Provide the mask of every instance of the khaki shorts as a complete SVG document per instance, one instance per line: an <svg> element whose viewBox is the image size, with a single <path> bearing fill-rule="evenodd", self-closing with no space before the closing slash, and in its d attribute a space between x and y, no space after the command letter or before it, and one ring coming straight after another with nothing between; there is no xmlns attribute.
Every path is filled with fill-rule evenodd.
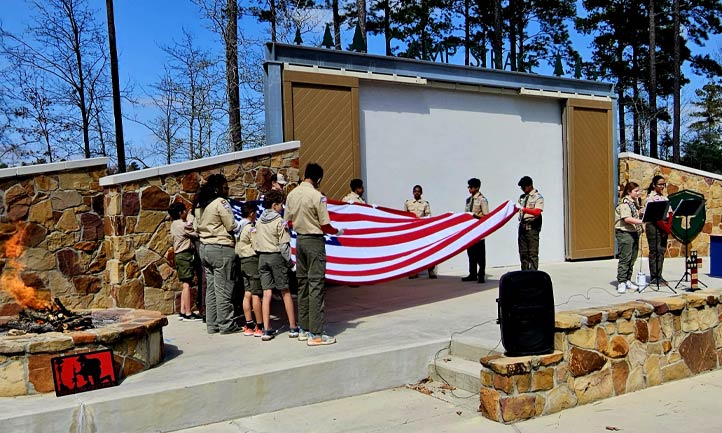
<svg viewBox="0 0 722 433"><path fill-rule="evenodd" d="M251 293L253 295L262 296L262 292L259 271L259 256L253 256L251 257L244 257L240 258L240 263L241 275L243 280L244 290Z"/></svg>
<svg viewBox="0 0 722 433"><path fill-rule="evenodd" d="M259 270L261 282L261 286L263 290L280 289L288 289L288 278L287 274L288 270L288 264L280 253L261 253L259 256Z"/></svg>
<svg viewBox="0 0 722 433"><path fill-rule="evenodd" d="M187 250L179 253L175 254L174 258L179 280L182 282L192 283L194 275L194 250Z"/></svg>

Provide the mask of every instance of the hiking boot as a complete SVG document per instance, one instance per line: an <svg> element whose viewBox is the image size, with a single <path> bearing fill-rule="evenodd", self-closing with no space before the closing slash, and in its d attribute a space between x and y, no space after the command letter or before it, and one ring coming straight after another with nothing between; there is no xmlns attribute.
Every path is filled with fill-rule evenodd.
<svg viewBox="0 0 722 433"><path fill-rule="evenodd" d="M255 337L262 337L264 333L262 328L261 328L258 326L257 325L253 333L254 338Z"/></svg>
<svg viewBox="0 0 722 433"><path fill-rule="evenodd" d="M478 281L477 280L477 276L475 275L469 275L467 276L462 278L461 281L466 282Z"/></svg>
<svg viewBox="0 0 722 433"><path fill-rule="evenodd" d="M296 328L290 328L288 335L289 338L298 338L300 329L299 327L294 327Z"/></svg>
<svg viewBox="0 0 722 433"><path fill-rule="evenodd" d="M626 283L619 283L617 288L617 292L621 294L627 293L626 292L627 287Z"/></svg>
<svg viewBox="0 0 722 433"><path fill-rule="evenodd" d="M309 334L307 342L307 346L311 346L328 345L336 343L336 339L334 337L323 334Z"/></svg>

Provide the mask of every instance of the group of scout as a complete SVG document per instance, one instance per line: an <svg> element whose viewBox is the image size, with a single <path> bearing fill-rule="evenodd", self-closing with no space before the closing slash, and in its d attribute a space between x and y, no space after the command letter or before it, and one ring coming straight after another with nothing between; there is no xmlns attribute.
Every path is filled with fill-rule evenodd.
<svg viewBox="0 0 722 433"><path fill-rule="evenodd" d="M185 206L179 203L171 205L169 213L173 219L171 230L174 241L175 260L179 278L182 284L180 320L198 320L202 318L191 311L190 287L193 277L193 252L191 239L196 238L200 241L198 251L205 272L206 286L206 325L209 333L231 334L236 333L258 337L263 341L270 341L278 332L270 327L270 309L273 290L280 290L289 324L288 336L306 342L310 346L334 344L335 338L324 333L325 233L339 235L344 232L331 226L324 196L317 190L323 177L323 169L318 164L310 163L306 168L303 181L285 196L283 186L287 183L281 174L272 176L272 190L262 197L264 212L256 219L256 207L247 203L241 207L241 222L234 222L232 209L227 199L228 191L227 180L221 175L210 176L195 202L193 217L189 217ZM242 279L244 290L242 305L245 325L239 326L234 319L232 297L236 279ZM288 282L294 267L298 285L298 323ZM290 226L297 232L296 265L291 261Z"/></svg>
<svg viewBox="0 0 722 433"><path fill-rule="evenodd" d="M518 249L521 263L521 269L538 269L539 237L542 224L542 213L544 206L544 197L533 187L533 180L528 176L523 176L518 183L523 192L518 199L519 211ZM469 274L460 280L466 282L485 283L486 254L485 239L481 239L467 249L469 265ZM466 199L465 212L471 213L476 219L481 219L489 214L489 208L488 201L480 191L481 181L477 178L470 178L467 183L470 196ZM413 199L409 199L404 202L404 210L413 213L418 217L426 217L431 216L429 201L422 199L423 190L421 185L414 185L412 191ZM364 190L363 181L359 179L353 179L350 184L351 192L341 200L350 203L365 203L362 197ZM433 265L428 271L429 279L437 279L437 274ZM408 277L412 279L419 278L417 273Z"/></svg>

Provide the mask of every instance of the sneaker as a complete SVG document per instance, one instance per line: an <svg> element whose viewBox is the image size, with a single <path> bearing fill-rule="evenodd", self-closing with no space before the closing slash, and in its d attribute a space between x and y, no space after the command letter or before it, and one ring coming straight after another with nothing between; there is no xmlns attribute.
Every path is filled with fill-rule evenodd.
<svg viewBox="0 0 722 433"><path fill-rule="evenodd" d="M299 327L299 331L298 340L301 341L307 341L309 337L310 332L306 331L302 328Z"/></svg>
<svg viewBox="0 0 722 433"><path fill-rule="evenodd" d="M178 318L179 321L186 321L190 320L190 316L188 315L182 314L184 313L179 313Z"/></svg>
<svg viewBox="0 0 722 433"><path fill-rule="evenodd" d="M469 275L467 276L462 278L461 281L466 282L477 281L477 276L475 275Z"/></svg>
<svg viewBox="0 0 722 433"><path fill-rule="evenodd" d="M262 337L261 336L262 341L268 341L272 340L275 336L275 331L272 329L268 329L264 331Z"/></svg>
<svg viewBox="0 0 722 433"><path fill-rule="evenodd" d="M288 335L289 338L298 338L300 329L299 327L294 327L296 328L290 328Z"/></svg>
<svg viewBox="0 0 722 433"><path fill-rule="evenodd" d="M329 345L336 343L336 339L334 337L323 334L319 334L315 335L313 334L309 334L307 344L309 346Z"/></svg>
<svg viewBox="0 0 722 433"><path fill-rule="evenodd" d="M254 329L247 327L249 326L244 326L243 331L243 335L246 336L253 336L254 334Z"/></svg>
<svg viewBox="0 0 722 433"><path fill-rule="evenodd" d="M626 291L627 287L626 283L619 283L617 288L617 292L621 294L624 294Z"/></svg>
<svg viewBox="0 0 722 433"><path fill-rule="evenodd" d="M638 291L639 289L639 287L635 284L630 281L627 281L626 284L627 289L635 291Z"/></svg>
<svg viewBox="0 0 722 433"><path fill-rule="evenodd" d="M193 321L202 321L203 319L203 317L193 312L189 315L186 315L186 320Z"/></svg>
<svg viewBox="0 0 722 433"><path fill-rule="evenodd" d="M256 337L262 337L264 333L263 328L256 326L255 331L254 329L253 336Z"/></svg>

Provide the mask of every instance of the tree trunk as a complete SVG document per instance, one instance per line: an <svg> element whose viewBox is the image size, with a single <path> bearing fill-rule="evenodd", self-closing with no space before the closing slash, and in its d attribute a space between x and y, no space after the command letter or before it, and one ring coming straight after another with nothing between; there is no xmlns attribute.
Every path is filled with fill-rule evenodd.
<svg viewBox="0 0 722 433"><path fill-rule="evenodd" d="M464 64L468 66L470 63L470 21L469 23L470 15L470 0L464 0Z"/></svg>
<svg viewBox="0 0 722 433"><path fill-rule="evenodd" d="M679 0L673 0L674 8L674 27L673 34L674 40L673 65L674 69L673 100L673 138L672 142L673 152L673 162L680 163L680 138L681 94L681 79L680 38L680 25Z"/></svg>
<svg viewBox="0 0 722 433"><path fill-rule="evenodd" d="M366 0L356 0L358 13L358 21L364 41L367 43L366 20Z"/></svg>
<svg viewBox="0 0 722 433"><path fill-rule="evenodd" d="M509 39L510 53L509 53L511 68L512 71L516 71L517 45L517 28L516 24L517 4L517 0L509 0L510 17L509 28Z"/></svg>
<svg viewBox="0 0 722 433"><path fill-rule="evenodd" d="M341 29L340 31L341 21L339 11L339 4L338 0L333 0L332 5L333 23L334 35L335 49L341 50Z"/></svg>
<svg viewBox="0 0 722 433"><path fill-rule="evenodd" d="M225 36L226 72L229 126L230 139L233 151L242 151L242 132L240 110L238 51L237 12L237 0L227 0L226 9L227 22Z"/></svg>
<svg viewBox="0 0 722 433"><path fill-rule="evenodd" d="M390 19L391 12L390 1L392 0L387 0L384 4L384 22L383 20L385 41L386 56L392 56L393 54L391 48L391 17Z"/></svg>
<svg viewBox="0 0 722 433"><path fill-rule="evenodd" d="M499 69L503 69L503 24L501 0L494 0L494 30L492 38L492 48L494 56L494 68Z"/></svg>
<svg viewBox="0 0 722 433"><path fill-rule="evenodd" d="M270 0L269 3L270 7L271 35L271 40L274 44L277 40L277 30L276 26L277 20L277 15L276 0Z"/></svg>
<svg viewBox="0 0 722 433"><path fill-rule="evenodd" d="M113 100L116 149L118 164L118 172L123 173L127 171L126 164L121 105L121 99L119 85L118 61L114 20L114 7L113 0L106 0L107 23L108 29L111 76ZM98 122L100 139L103 140L101 127L101 123L98 112Z"/></svg>
<svg viewBox="0 0 722 433"><path fill-rule="evenodd" d="M649 0L649 90L649 145L650 157L654 158L658 158L657 132L657 103L656 99L657 95L656 90L656 30L655 7L655 0Z"/></svg>
<svg viewBox="0 0 722 433"><path fill-rule="evenodd" d="M619 130L620 152L627 152L626 133L625 106L623 101L624 95L624 91L620 85L617 86L618 100L618 114Z"/></svg>
<svg viewBox="0 0 722 433"><path fill-rule="evenodd" d="M70 20L73 40L71 42L77 64L78 81L74 89L78 94L78 107L81 113L82 129L84 148L84 158L90 158L89 125L90 121L86 101L86 91L84 70L82 60L82 55L80 43L80 32L72 9L67 9L67 15Z"/></svg>

